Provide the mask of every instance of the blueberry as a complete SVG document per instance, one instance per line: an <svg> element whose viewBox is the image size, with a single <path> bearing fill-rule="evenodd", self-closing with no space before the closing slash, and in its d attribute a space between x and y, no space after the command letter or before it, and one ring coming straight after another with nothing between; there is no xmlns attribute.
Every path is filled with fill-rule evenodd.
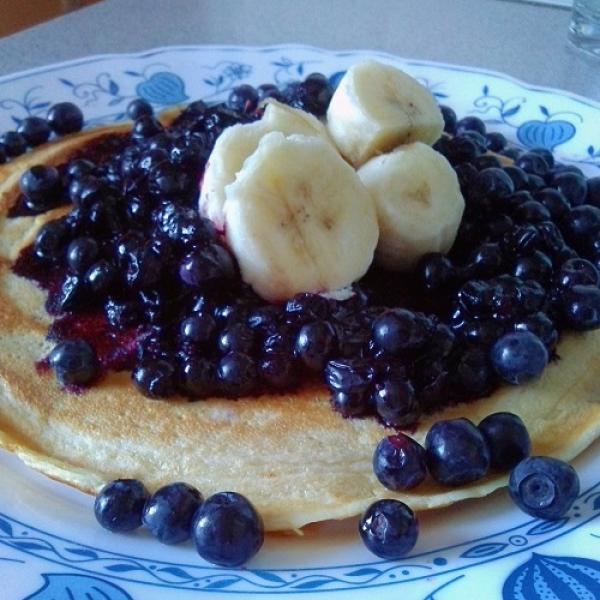
<svg viewBox="0 0 600 600"><path fill-rule="evenodd" d="M592 330L600 327L600 290L597 286L587 285L575 285L564 293L563 302L563 317L566 323L570 328L581 331Z"/></svg>
<svg viewBox="0 0 600 600"><path fill-rule="evenodd" d="M467 419L460 418L456 419L436 422L427 433L425 441L428 469L434 479L440 483L451 486L462 485L480 479L487 474L490 464L490 452L486 442L481 433L473 423Z"/></svg>
<svg viewBox="0 0 600 600"><path fill-rule="evenodd" d="M542 176L534 174L529 174L528 177L527 189L531 191L531 192L535 192L545 188L547 184L545 180Z"/></svg>
<svg viewBox="0 0 600 600"><path fill-rule="evenodd" d="M144 526L161 542L167 544L177 544L190 538L194 514L202 502L203 498L196 488L182 482L176 482L160 488L146 500L143 512L142 521Z"/></svg>
<svg viewBox="0 0 600 600"><path fill-rule="evenodd" d="M284 95L287 95L287 100L290 106L303 110L318 116L324 116L326 112L333 93L333 89L330 85L327 77L320 73L312 73L306 77L304 81L295 85L284 91Z"/></svg>
<svg viewBox="0 0 600 600"><path fill-rule="evenodd" d="M415 395L415 391L413 385L408 381L393 377L390 377L385 379L377 385L373 395L373 400L376 411L386 425L392 427L405 427L413 425L417 420L420 415L420 408Z"/></svg>
<svg viewBox="0 0 600 600"><path fill-rule="evenodd" d="M549 168L553 169L555 165L554 157L551 151L545 148L537 147L528 151L532 153L540 155L546 162Z"/></svg>
<svg viewBox="0 0 600 600"><path fill-rule="evenodd" d="M561 192L552 188L545 188L536 192L535 193L534 198L544 206L549 212L552 219L560 220L570 212L570 204Z"/></svg>
<svg viewBox="0 0 600 600"><path fill-rule="evenodd" d="M283 353L275 353L271 352L266 354L260 363L259 368L261 378L268 384L277 389L284 389L293 387L298 384L298 374L293 356Z"/></svg>
<svg viewBox="0 0 600 600"><path fill-rule="evenodd" d="M553 270L553 266L552 262L548 256L539 250L535 250L531 255L520 257L515 261L512 272L515 276L525 280L547 281L552 276Z"/></svg>
<svg viewBox="0 0 600 600"><path fill-rule="evenodd" d="M86 272L89 267L93 264L98 255L98 244L93 238L87 237L80 237L71 241L67 249L67 263L70 270L76 274L82 274Z"/></svg>
<svg viewBox="0 0 600 600"><path fill-rule="evenodd" d="M427 332L424 327L422 322L416 318L415 313L404 309L393 309L387 311L374 321L372 329L372 339L376 346L383 351L392 355L396 354L405 350L410 350L422 347L427 340Z"/></svg>
<svg viewBox="0 0 600 600"><path fill-rule="evenodd" d="M206 359L197 357L188 357L182 364L180 369L179 384L181 392L193 398L202 398L207 397L216 391L216 369L214 364L210 361Z"/></svg>
<svg viewBox="0 0 600 600"><path fill-rule="evenodd" d="M490 335L480 330L476 334L478 342L482 342L486 345L468 348L461 354L456 366L454 377L454 381L457 386L460 393L468 397L474 397L481 396L490 391L493 381L491 368L485 347L489 343L487 337ZM492 323L491 331L493 336L495 332L495 328Z"/></svg>
<svg viewBox="0 0 600 600"><path fill-rule="evenodd" d="M69 228L64 220L55 220L47 223L41 227L36 237L34 244L34 252L36 257L41 260L47 262L58 262L63 256L64 250L69 234Z"/></svg>
<svg viewBox="0 0 600 600"><path fill-rule="evenodd" d="M57 379L61 385L84 385L90 382L96 375L98 371L98 366L96 354L93 348L85 340L69 340L61 342L54 347L49 356L49 364L53 369Z"/></svg>
<svg viewBox="0 0 600 600"><path fill-rule="evenodd" d="M473 161L473 166L479 171L490 168L501 168L502 164L499 159L495 156L491 154L483 154L476 157Z"/></svg>
<svg viewBox="0 0 600 600"><path fill-rule="evenodd" d="M175 371L173 365L164 360L149 360L137 365L132 372L132 380L140 392L144 395L150 398L163 398L173 395L175 390L174 379Z"/></svg>
<svg viewBox="0 0 600 600"><path fill-rule="evenodd" d="M451 107L444 105L440 105L440 108L444 122L444 131L450 135L454 135L456 131L457 120L457 116L455 112Z"/></svg>
<svg viewBox="0 0 600 600"><path fill-rule="evenodd" d="M532 333L539 337L549 351L554 349L558 341L559 335L555 323L550 319L546 313L542 312L535 312L514 323L513 327L515 331L527 331Z"/></svg>
<svg viewBox="0 0 600 600"><path fill-rule="evenodd" d="M218 382L225 394L232 397L237 397L246 395L254 391L258 378L257 366L251 357L246 354L236 352L232 352L227 354L219 361L217 369Z"/></svg>
<svg viewBox="0 0 600 600"><path fill-rule="evenodd" d="M544 221L549 221L552 217L551 213L542 203L535 200L529 200L522 203L513 210L512 215L515 221L523 224L532 223L536 223Z"/></svg>
<svg viewBox="0 0 600 600"><path fill-rule="evenodd" d="M191 287L199 287L209 282L225 279L233 277L235 268L233 260L230 254L224 247L217 244L210 244L201 249L195 250L185 256L180 266L179 271L180 277L185 284Z"/></svg>
<svg viewBox="0 0 600 600"><path fill-rule="evenodd" d="M457 294L458 301L466 310L472 314L479 314L491 311L491 302L493 298L494 289L489 282L478 280L470 280L461 286Z"/></svg>
<svg viewBox="0 0 600 600"><path fill-rule="evenodd" d="M483 121L477 117L472 116L468 116L461 119L457 122L456 130L456 134L459 135L466 131L474 131L484 136L485 136L486 132L486 127Z"/></svg>
<svg viewBox="0 0 600 600"><path fill-rule="evenodd" d="M469 189L470 194L480 198L482 197L496 199L505 198L512 195L515 191L514 185L512 180L503 169L492 167L484 169L477 174Z"/></svg>
<svg viewBox="0 0 600 600"><path fill-rule="evenodd" d="M569 203L573 206L577 206L582 204L585 202L587 194L587 181L583 175L571 172L563 172L553 177L552 185L562 193Z"/></svg>
<svg viewBox="0 0 600 600"><path fill-rule="evenodd" d="M139 305L134 301L124 300L120 301L109 297L104 306L104 312L107 320L111 326L117 329L124 329L132 326L138 324L141 315Z"/></svg>
<svg viewBox="0 0 600 600"><path fill-rule="evenodd" d="M0 135L0 148L2 148L4 153L7 157L16 157L22 155L27 150L27 143L25 138L22 134L15 131L8 131Z"/></svg>
<svg viewBox="0 0 600 600"><path fill-rule="evenodd" d="M243 84L232 89L227 100L227 106L231 109L241 113L250 114L256 110L258 102L258 93L256 89L250 85L246 84Z"/></svg>
<svg viewBox="0 0 600 600"><path fill-rule="evenodd" d="M332 408L346 418L360 416L370 411L371 405L369 395L367 391L363 390L348 392L340 390L336 390L332 392L331 404Z"/></svg>
<svg viewBox="0 0 600 600"><path fill-rule="evenodd" d="M490 132L486 133L487 147L492 152L500 152L506 147L507 141L504 135L498 132Z"/></svg>
<svg viewBox="0 0 600 600"><path fill-rule="evenodd" d="M580 487L579 477L574 469L569 464L555 458L534 456L526 458L517 465L511 472L509 480L509 492L512 499L519 508L528 514L537 518L553 520L563 517L572 505L579 493Z"/></svg>
<svg viewBox="0 0 600 600"><path fill-rule="evenodd" d="M79 158L70 161L67 166L66 172L67 176L71 179L79 179L85 176L93 174L97 166L91 161L87 159Z"/></svg>
<svg viewBox="0 0 600 600"><path fill-rule="evenodd" d="M252 504L243 495L233 492L221 492L207 498L195 513L192 529L193 537L197 550L201 557L210 562L221 566L232 567L241 566L252 558L260 549L264 540L264 526L261 518Z"/></svg>
<svg viewBox="0 0 600 600"><path fill-rule="evenodd" d="M52 303L58 312L71 312L84 307L90 299L86 289L85 282L82 277L75 275L68 274L63 280L55 296L55 301Z"/></svg>
<svg viewBox="0 0 600 600"><path fill-rule="evenodd" d="M261 101L266 99L271 98L278 101L282 101L283 97L278 87L272 84L262 84L257 87L258 100Z"/></svg>
<svg viewBox="0 0 600 600"><path fill-rule="evenodd" d="M90 290L95 293L106 293L117 277L117 271L113 264L107 260L101 259L90 266L85 275L85 281Z"/></svg>
<svg viewBox="0 0 600 600"><path fill-rule="evenodd" d="M127 105L126 112L127 117L132 120L136 120L143 116L152 116L154 112L152 106L149 102L145 100L140 98L136 98Z"/></svg>
<svg viewBox="0 0 600 600"><path fill-rule="evenodd" d="M206 344L212 337L216 329L216 324L214 319L210 314L201 312L188 317L181 322L180 329L180 338L184 343L193 344Z"/></svg>
<svg viewBox="0 0 600 600"><path fill-rule="evenodd" d="M301 327L296 338L295 349L296 356L310 369L316 371L321 371L324 367L331 354L335 350L336 342L336 335L334 329L328 321L314 321Z"/></svg>
<svg viewBox="0 0 600 600"><path fill-rule="evenodd" d="M233 323L219 334L217 342L220 351L224 354L231 352L238 352L246 354L250 354L254 344L254 331L245 323Z"/></svg>
<svg viewBox="0 0 600 600"><path fill-rule="evenodd" d="M576 248L589 237L600 230L600 208L588 205L581 205L574 208L564 217L563 231L568 241Z"/></svg>
<svg viewBox="0 0 600 600"><path fill-rule="evenodd" d="M373 469L377 478L386 488L396 491L408 490L420 484L425 478L427 474L426 459L426 453L422 446L406 435L400 434L383 438L376 448L373 458Z"/></svg>
<svg viewBox="0 0 600 600"><path fill-rule="evenodd" d="M109 194L109 189L106 183L99 178L92 175L84 175L80 178L75 178L71 180L68 190L69 197L74 204L79 207L89 208L94 203L98 201L103 202Z"/></svg>
<svg viewBox="0 0 600 600"><path fill-rule="evenodd" d="M543 157L536 153L530 152L522 154L516 162L517 166L522 169L528 174L543 177L548 173L549 169L548 164Z"/></svg>
<svg viewBox="0 0 600 600"><path fill-rule="evenodd" d="M486 242L477 247L474 252L470 257L468 266L469 272L472 276L483 278L492 276L498 273L503 264L503 255L499 244L495 242Z"/></svg>
<svg viewBox="0 0 600 600"><path fill-rule="evenodd" d="M512 165L503 167L504 172L510 177L513 183L514 187L516 191L525 190L527 187L528 182L528 178L527 174L523 170L516 166Z"/></svg>
<svg viewBox="0 0 600 600"><path fill-rule="evenodd" d="M39 165L35 165L23 173L20 179L20 186L21 190L26 197L26 202L29 208L37 212L45 211L55 206L60 197L61 189L61 185L60 176L57 169L51 166Z"/></svg>
<svg viewBox="0 0 600 600"><path fill-rule="evenodd" d="M83 113L75 104L68 102L54 104L48 111L47 120L50 127L57 135L64 135L80 131L83 126Z"/></svg>
<svg viewBox="0 0 600 600"><path fill-rule="evenodd" d="M480 422L478 427L486 441L490 451L490 468L501 470L510 470L530 454L531 442L529 434L521 418L510 412L500 412L489 415Z"/></svg>
<svg viewBox="0 0 600 600"><path fill-rule="evenodd" d="M448 286L454 281L456 273L453 264L447 257L440 253L432 253L424 256L419 265L418 271L424 286L429 291L435 291L442 290Z"/></svg>
<svg viewBox="0 0 600 600"><path fill-rule="evenodd" d="M375 555L386 560L398 560L410 552L416 544L419 529L418 520L410 508L405 504L397 500L388 499L377 501L367 508L359 522L359 532L366 547Z"/></svg>
<svg viewBox="0 0 600 600"><path fill-rule="evenodd" d="M562 264L558 273L557 280L558 285L563 289L567 289L571 288L575 285L583 285L600 286L600 273L590 261L580 258L573 258L566 261Z"/></svg>
<svg viewBox="0 0 600 600"><path fill-rule="evenodd" d="M277 328L277 324L280 313L279 307L272 305L267 305L265 306L261 306L251 311L248 316L247 323L251 329L266 333L274 333Z"/></svg>
<svg viewBox="0 0 600 600"><path fill-rule="evenodd" d="M27 117L20 123L17 129L17 132L22 135L28 145L34 147L42 144L48 141L51 133L50 127L47 121L39 117Z"/></svg>
<svg viewBox="0 0 600 600"><path fill-rule="evenodd" d="M291 323L299 324L317 320L327 319L330 314L330 305L327 299L317 294L309 293L302 293L295 296L286 302L285 309L286 320Z"/></svg>
<svg viewBox="0 0 600 600"><path fill-rule="evenodd" d="M548 351L539 337L529 331L520 331L509 333L500 338L491 349L491 361L496 372L508 383L519 385L529 382L540 377L548 362Z"/></svg>
<svg viewBox="0 0 600 600"><path fill-rule="evenodd" d="M358 358L344 358L329 361L324 370L325 381L332 390L338 390L348 392L359 392L368 389L372 383L375 374L371 361Z"/></svg>
<svg viewBox="0 0 600 600"><path fill-rule="evenodd" d="M471 162L480 152L478 146L472 140L462 136L451 138L447 143L446 155L451 165L457 165Z"/></svg>
<svg viewBox="0 0 600 600"><path fill-rule="evenodd" d="M97 495L94 504L95 517L102 527L114 532L122 532L134 530L142 525L142 515L145 503L149 496L148 492L140 481L133 479L117 479L106 484Z"/></svg>
<svg viewBox="0 0 600 600"><path fill-rule="evenodd" d="M143 115L135 120L132 130L132 136L134 140L142 141L150 138L162 132L164 129L161 123L152 115Z"/></svg>

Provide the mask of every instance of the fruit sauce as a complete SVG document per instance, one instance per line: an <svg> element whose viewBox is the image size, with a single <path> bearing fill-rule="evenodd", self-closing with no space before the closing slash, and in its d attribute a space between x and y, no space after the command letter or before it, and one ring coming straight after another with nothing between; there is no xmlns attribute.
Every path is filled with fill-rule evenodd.
<svg viewBox="0 0 600 600"><path fill-rule="evenodd" d="M484 397L505 382L521 383L538 374L553 356L562 330L590 330L600 326L600 202L598 181L586 180L579 168L558 164L547 150L508 148L503 135L486 131L485 123L472 116L458 121L452 109L442 106L446 133L433 147L445 156L456 171L467 207L454 245L447 256L435 253L425 256L413 274L392 273L373 267L343 302L307 292L275 306L264 301L245 284L220 232L198 213L198 190L206 161L219 134L230 125L260 119L259 101L270 96L322 117L333 92L325 76L313 76L282 89L267 85L235 89L227 103L209 107L200 101L190 104L168 129L161 126L146 105L136 117L131 134L102 137L70 156L56 171L40 169L22 178L23 193L9 216L42 212L62 203L73 206L68 214L42 227L33 245L23 251L12 270L48 291L47 311L55 317L48 336L58 344L48 360L62 384L95 385L106 370L131 370L133 384L147 397L163 398L178 394L195 400L213 395L231 397L290 391L311 377L329 386L332 407L346 417L373 415L392 427L413 427L421 414L451 403ZM533 364L522 363L514 353L521 347L531 348ZM51 202L40 191L46 186L55 192ZM502 166L501 155L510 156L511 166Z"/></svg>

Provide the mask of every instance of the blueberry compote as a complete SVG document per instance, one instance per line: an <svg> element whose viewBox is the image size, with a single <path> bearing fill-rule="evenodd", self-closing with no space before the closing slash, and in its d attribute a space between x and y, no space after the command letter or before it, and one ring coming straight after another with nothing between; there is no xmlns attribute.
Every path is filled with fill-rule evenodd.
<svg viewBox="0 0 600 600"><path fill-rule="evenodd" d="M53 341L82 340L94 350L97 370L130 370L136 387L153 399L179 394L193 399L217 395L232 397L293 389L301 380L324 380L332 394L332 407L347 417L373 415L391 427L405 428L442 405L486 396L505 380L518 384L523 373L536 377L553 356L560 334L568 329L583 330L600 327L600 214L597 190L575 169L555 162L546 149L523 152L507 147L503 137L488 132L480 119L457 119L452 110L444 107L445 134L434 146L454 166L467 205L455 244L448 255L428 254L413 274L391 274L374 267L356 284L349 300L335 300L306 292L275 306L264 301L242 282L235 260L217 229L196 210L204 166L219 133L232 124L250 122L261 117L261 98L274 97L320 116L324 114L333 90L326 78L316 73L279 91L273 86L234 89L227 103L208 107L203 101L192 102L169 127L162 126L148 105L133 104L129 114L136 119L130 134L93 143L54 171L38 170L24 179L24 193L12 215L42 211L70 202L69 214L45 225L14 266L16 273L36 281L48 291L47 309L56 319L49 332ZM518 365L491 351L510 336L532 342L519 346ZM489 149L509 157L510 167L488 153ZM528 356L529 346L545 357Z"/></svg>

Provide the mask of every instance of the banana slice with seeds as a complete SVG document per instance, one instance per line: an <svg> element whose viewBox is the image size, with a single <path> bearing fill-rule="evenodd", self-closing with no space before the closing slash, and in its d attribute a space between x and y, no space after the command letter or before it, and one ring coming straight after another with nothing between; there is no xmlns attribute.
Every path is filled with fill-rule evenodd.
<svg viewBox="0 0 600 600"><path fill-rule="evenodd" d="M332 143L325 127L316 117L303 111L293 108L271 99L267 104L262 119L252 123L235 125L226 129L219 137L209 158L202 182L199 204L200 212L214 223L218 229L222 230L224 226L223 208L225 201L225 186L233 182L237 173L242 167L244 162L256 149L262 137L268 133L278 131L285 135L300 134L320 137Z"/></svg>
<svg viewBox="0 0 600 600"><path fill-rule="evenodd" d="M226 199L224 209L227 240L238 261L243 278L261 296L272 301L284 300L299 292L324 292L338 289L360 278L371 264L378 237L378 225L373 201L354 170L344 161L332 145L320 138L301 135L286 137L282 133L274 132L263 137L256 150L245 162L234 183L225 187Z"/></svg>
<svg viewBox="0 0 600 600"><path fill-rule="evenodd" d="M358 170L359 177L371 194L376 206L380 230L380 235L376 253L376 261L387 269L400 271L413 269L421 257L430 252L447 252L454 242L465 206L455 171L444 157L429 146L419 142L400 147L391 153L373 158Z"/></svg>
<svg viewBox="0 0 600 600"><path fill-rule="evenodd" d="M342 154L357 168L373 156L391 151L398 146L416 141L432 144L441 136L444 124L440 109L433 95L413 78L397 68L370 60L353 65L343 77L333 96L327 112L327 126L334 141Z"/></svg>

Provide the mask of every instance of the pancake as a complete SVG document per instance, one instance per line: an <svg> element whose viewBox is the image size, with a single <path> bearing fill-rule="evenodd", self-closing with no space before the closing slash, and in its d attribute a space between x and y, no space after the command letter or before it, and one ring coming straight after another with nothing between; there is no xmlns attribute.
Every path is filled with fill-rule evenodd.
<svg viewBox="0 0 600 600"><path fill-rule="evenodd" d="M399 498L417 511L445 506L463 499L484 496L507 483L507 473L493 474L478 482L458 488L443 487L430 479L409 493L394 493L384 488L372 473L372 454L381 437L395 433L371 418L346 420L330 408L327 388L309 382L294 393L228 400L219 397L193 402L181 399L153 400L142 396L132 384L128 372L112 372L84 393L68 393L59 386L52 372L36 369L36 362L47 355L52 345L45 339L51 319L44 309L45 293L29 281L14 274L10 269L20 251L31 243L42 224L65 213L64 207L37 216L8 218L7 213L17 200L19 175L30 166L41 163L58 165L99 136L127 130L119 125L70 136L40 148L0 168L0 445L18 455L24 462L47 475L93 494L108 480L124 477L140 478L150 490L171 482L184 481L197 487L206 496L218 491L233 490L246 495L261 513L267 530L299 529L308 523L357 515L378 498ZM492 412L509 411L520 415L531 433L534 454L572 459L600 435L600 331L564 336L557 350L560 359L549 365L540 380L525 386L500 388L487 398L446 408L422 419L410 434L422 444L431 424L441 419L467 417L476 423Z"/></svg>

